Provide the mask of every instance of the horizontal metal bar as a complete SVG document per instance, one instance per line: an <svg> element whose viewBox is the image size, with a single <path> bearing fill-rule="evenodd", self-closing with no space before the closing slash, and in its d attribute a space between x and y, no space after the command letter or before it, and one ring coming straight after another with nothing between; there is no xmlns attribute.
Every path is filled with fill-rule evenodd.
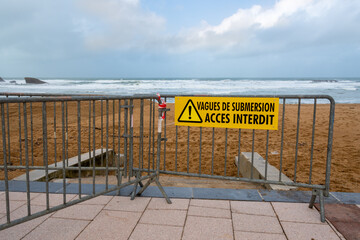
<svg viewBox="0 0 360 240"><path fill-rule="evenodd" d="M63 170L63 167L59 166L55 167L37 166L29 166L28 169L33 170L46 170L44 169L53 170ZM14 170L21 170L26 169L26 166L7 166L7 169ZM65 167L65 170L77 170L80 168L78 167ZM93 170L93 167L83 167L82 165L81 170ZM106 167L95 167L95 170L106 170ZM113 167L108 167L109 170L116 170L119 168ZM5 169L5 167L4 165L0 165L0 169ZM123 170L125 168L120 168L120 170Z"/></svg>
<svg viewBox="0 0 360 240"><path fill-rule="evenodd" d="M221 176L202 174L192 173L181 172L167 171L160 170L160 173L164 174L177 175L192 177L209 178L215 179L226 180L239 181L256 183L267 184L272 184L290 186L300 187L316 189L325 189L324 185L311 184L288 182L282 182L269 180L259 179L241 178L237 177ZM135 170L143 172L148 171L148 169L133 169Z"/></svg>

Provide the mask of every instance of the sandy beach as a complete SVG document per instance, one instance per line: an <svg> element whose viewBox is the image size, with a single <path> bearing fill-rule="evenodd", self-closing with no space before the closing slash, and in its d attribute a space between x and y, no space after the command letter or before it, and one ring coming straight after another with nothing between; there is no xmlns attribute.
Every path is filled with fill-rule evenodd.
<svg viewBox="0 0 360 240"><path fill-rule="evenodd" d="M227 137L224 129L214 129L214 160L212 164L212 128L202 128L174 127L174 104L168 104L169 111L166 120L167 127L166 132L166 155L161 154L161 169L174 170L185 172L211 174L220 175L237 176L237 170L234 160L238 153L239 129L227 129ZM331 191L360 192L360 128L358 124L360 120L360 104L337 104L336 106L331 171ZM303 104L301 108L296 180L300 182L308 183L309 179L313 113L313 105ZM317 108L313 162L312 183L323 183L325 176L325 167L329 112L329 105L318 104ZM297 112L297 105L288 104L286 108L284 127L284 145L282 170L289 178L294 179ZM56 131L54 131L54 103L47 103L47 128L49 165L55 161L55 135L56 137L56 161L62 161L62 140L61 103L56 103ZM34 141L33 152L34 165L43 165L42 116L42 106L36 102L32 106L33 122L33 137ZM11 161L13 165L20 165L19 126L19 104L9 104L10 128ZM77 109L76 102L68 102L68 157L76 156L78 152ZM149 126L150 102L145 100L144 113L144 129L143 164L146 168L149 162L152 167L153 155L156 161L156 135L153 153L153 143L149 141ZM81 152L86 153L89 149L89 134L91 148L93 145L93 119L91 119L91 129L89 133L89 103L84 101L81 105ZM109 101L109 132L108 147L118 151L118 102ZM280 164L281 120L279 120L279 131L269 131L269 139L268 158L270 163L279 168ZM103 134L103 147L106 147L106 119L104 115L102 126L100 102L95 103L95 149L101 148L101 134ZM140 107L139 101L134 101L134 166L139 164ZM266 130L255 130L254 151L266 158ZM243 130L241 132L241 141L240 148L241 152L251 152L252 146L252 130ZM22 123L21 142L21 156L22 164L25 165L25 140L23 107L21 104L21 119ZM29 104L27 104L28 126L28 137L30 145L30 121ZM124 109L121 109L121 135L124 134ZM9 171L9 179L25 172L18 171ZM120 152L123 152L124 139L120 138ZM31 149L29 144L29 160L31 164ZM0 156L3 162L3 148L1 147ZM103 112L106 113L106 105L103 101ZM227 138L228 145L225 149L225 138ZM5 179L2 170L0 178ZM282 113L282 105L280 104L280 116ZM188 144L189 137L189 154L187 154ZM226 169L225 170L225 150L226 152ZM154 124L157 131L157 119ZM198 161L201 155L201 167ZM201 150L200 147L200 131L201 133ZM155 116L157 116L157 104L156 107ZM176 130L179 138L176 140ZM113 115L113 106L116 111ZM187 160L189 157L189 169ZM178 143L176 152L176 141ZM190 134L188 138L188 129ZM164 156L166 160L164 165Z"/></svg>

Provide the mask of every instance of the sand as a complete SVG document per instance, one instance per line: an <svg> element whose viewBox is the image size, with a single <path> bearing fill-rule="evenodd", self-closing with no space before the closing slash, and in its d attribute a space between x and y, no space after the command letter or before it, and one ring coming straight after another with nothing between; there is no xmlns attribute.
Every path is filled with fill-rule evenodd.
<svg viewBox="0 0 360 240"><path fill-rule="evenodd" d="M238 139L239 129L214 129L214 149L212 149L213 135L213 128L202 128L174 127L174 104L168 104L170 110L167 114L166 122L167 126L166 133L166 146L162 143L161 164L161 169L183 172L208 174L232 176L237 176L237 169L233 162L239 151ZM331 191L360 192L360 104L336 104L334 135L331 168ZM296 181L305 183L309 182L311 151L313 111L313 105L302 104L301 111L296 171ZM329 105L318 103L315 130L315 139L311 179L313 183L324 184L329 112ZM154 124L155 128L155 145L151 136L149 141L149 128L150 102L145 100L144 113L144 131L143 152L139 151L140 141L140 106L139 101L134 101L134 167L139 165L139 154L143 156L143 166L147 168L149 161L151 167L156 158L157 119ZM282 170L289 178L294 179L295 173L297 105L288 104L286 107L282 161ZM20 159L25 165L25 140L23 106L21 104L21 155L19 140L19 104L9 104L11 160L13 165L20 165ZM62 128L61 103L56 103L56 157L55 159L54 103L47 103L47 114L48 158L49 164L62 160ZM31 154L30 135L30 108L27 104L29 162L34 161L34 165L43 165L43 150L42 105L35 102L32 106L33 122L33 159ZM78 155L77 107L76 102L68 102L68 151L64 151L64 158ZM118 101L114 106L115 111L113 124L113 104L111 100L108 107L110 114L108 125L109 129L108 148L113 148L117 152L120 145L120 153L124 152L124 138L118 138ZM93 136L93 118L91 118L90 141L91 149L95 140L95 149L101 148L101 138L104 149L106 145L106 115L101 125L101 113L100 102L96 100L95 130L95 139ZM282 123L280 119L278 131L269 131L268 161L279 169L281 152L281 130ZM89 103L84 101L81 105L81 153L89 152ZM266 130L255 130L254 151L266 158ZM251 152L252 144L253 130L241 129L240 152ZM124 135L124 109L121 108L121 135ZM9 171L9 178L21 175L24 171ZM0 156L3 160L3 140L1 139ZM106 103L103 101L103 112L106 113ZM0 178L4 180L4 174L1 170ZM282 113L282 105L280 105L280 117ZM228 147L224 145L227 138ZM176 130L179 134L176 141ZM198 160L201 156L201 166ZM200 146L200 132L201 134L201 149ZM162 152L166 148L166 155ZM155 113L157 115L157 107Z"/></svg>

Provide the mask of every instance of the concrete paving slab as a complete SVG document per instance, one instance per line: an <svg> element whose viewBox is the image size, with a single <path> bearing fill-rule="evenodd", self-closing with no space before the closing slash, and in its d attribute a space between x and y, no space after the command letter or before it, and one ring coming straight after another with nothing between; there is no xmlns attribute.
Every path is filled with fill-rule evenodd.
<svg viewBox="0 0 360 240"><path fill-rule="evenodd" d="M215 199L230 200L234 200L255 201L262 201L262 200L257 190L253 189L240 190L234 189L215 189L197 188L193 188L193 198L202 199Z"/></svg>
<svg viewBox="0 0 360 240"><path fill-rule="evenodd" d="M184 224L186 217L187 212L183 210L151 210L147 209L143 214L143 215L140 220L140 223L149 224L161 225L178 226L184 226Z"/></svg>
<svg viewBox="0 0 360 240"><path fill-rule="evenodd" d="M25 192L9 192L9 197L10 201L27 201L27 193ZM38 193L30 193L30 200L38 196L40 194ZM1 195L0 196L0 200L6 201L6 197L5 193Z"/></svg>
<svg viewBox="0 0 360 240"><path fill-rule="evenodd" d="M221 239L233 239L233 232L231 219L217 218L202 217L192 216L188 216L186 222L182 239L187 240L187 239L202 240L202 239L207 240L212 239L216 240Z"/></svg>
<svg viewBox="0 0 360 240"><path fill-rule="evenodd" d="M63 203L63 194L49 194L49 206L52 207L56 206L64 204ZM35 205L46 206L46 195L45 193L41 193L31 201L31 205ZM77 195L73 194L66 194L66 202L69 202L77 197Z"/></svg>
<svg viewBox="0 0 360 240"><path fill-rule="evenodd" d="M228 209L230 209L230 202L227 200L215 200L217 201L212 200L196 199L191 199L190 204L192 206L206 207L211 208Z"/></svg>
<svg viewBox="0 0 360 240"><path fill-rule="evenodd" d="M276 217L264 216L255 215L241 214L234 213L232 214L233 218L233 222L234 230L237 231L244 231L262 233L277 233L279 234L283 233L281 226L277 218Z"/></svg>
<svg viewBox="0 0 360 240"><path fill-rule="evenodd" d="M142 224L138 223L134 231L131 235L129 239L132 240L154 240L152 239L161 240L180 240L182 235L183 227L170 226L160 225L156 225Z"/></svg>
<svg viewBox="0 0 360 240"><path fill-rule="evenodd" d="M10 239L12 240L21 239L39 225L52 215L53 214L47 214L47 215L28 221L4 230L0 231L0 239ZM27 206L23 206L17 210L20 210L13 213L15 214L11 216L15 219L22 217L27 213ZM41 211L41 209L37 209L38 207L31 208L34 212ZM5 219L1 219L1 224L3 223Z"/></svg>
<svg viewBox="0 0 360 240"><path fill-rule="evenodd" d="M320 221L320 215L318 211L314 208L310 209L306 203L285 203L273 202L272 204L274 208L276 213L281 221L285 221L298 222L306 223L327 224Z"/></svg>
<svg viewBox="0 0 360 240"><path fill-rule="evenodd" d="M335 196L335 197L341 201L341 203L350 204L360 204L360 193L356 193L338 192L331 192L331 195Z"/></svg>
<svg viewBox="0 0 360 240"><path fill-rule="evenodd" d="M231 207L231 211L234 213L248 214L255 215L271 216L276 217L275 213L271 204L267 202L260 202L240 201L230 201Z"/></svg>
<svg viewBox="0 0 360 240"><path fill-rule="evenodd" d="M80 232L89 224L89 221L68 219L52 218L50 217L37 227L24 238L25 240L42 239L60 240L64 240L68 239L71 240L75 239Z"/></svg>
<svg viewBox="0 0 360 240"><path fill-rule="evenodd" d="M128 239L140 218L141 216L141 212L133 212L115 211L103 210L81 233L76 239L81 240L81 239L90 240L107 239L111 240L116 239Z"/></svg>
<svg viewBox="0 0 360 240"><path fill-rule="evenodd" d="M10 208L10 212L14 211L15 210L21 206L27 203L25 202L27 201L10 201L9 208ZM6 201L2 200L0 200L0 213L6 214Z"/></svg>
<svg viewBox="0 0 360 240"><path fill-rule="evenodd" d="M283 234L264 233L247 232L241 231L235 231L235 240L287 240L286 236Z"/></svg>
<svg viewBox="0 0 360 240"><path fill-rule="evenodd" d="M148 209L162 209L183 210L187 210L189 205L190 200L188 199L171 199L172 203L170 204L168 204L164 198L152 198L147 208Z"/></svg>
<svg viewBox="0 0 360 240"><path fill-rule="evenodd" d="M114 196L106 196L103 195L96 197L85 201L78 204L83 205L105 205L109 203L113 197Z"/></svg>
<svg viewBox="0 0 360 240"><path fill-rule="evenodd" d="M314 239L339 240L339 237L333 230L329 225L325 224L300 223L297 222L283 222L281 223L284 229L286 236L291 240L295 240L300 239L298 240L309 239Z"/></svg>
<svg viewBox="0 0 360 240"><path fill-rule="evenodd" d="M17 181L11 180L13 181L8 181L9 191L18 192L27 192L27 188L26 181ZM30 182L30 191L33 192L45 192L46 187L46 183L44 182ZM64 186L63 185L62 183L50 183L48 184L49 188L49 192L51 193L55 193ZM0 191L5 191L5 181L0 181Z"/></svg>
<svg viewBox="0 0 360 240"><path fill-rule="evenodd" d="M12 212L11 212L10 216L10 220L12 221L18 219L28 216L28 212L27 205L22 205L22 206L18 208ZM31 206L31 213L35 213L44 210L41 206ZM6 223L7 219L5 214L0 220L0 224L2 224ZM48 217L52 215L53 213L45 215ZM45 217L44 221L46 219Z"/></svg>
<svg viewBox="0 0 360 240"><path fill-rule="evenodd" d="M133 200L130 199L130 197L123 197L117 196L119 197L114 197L105 207L104 209L107 210L127 211L134 212L143 212L147 206L150 200L150 198L136 198Z"/></svg>
<svg viewBox="0 0 360 240"><path fill-rule="evenodd" d="M99 212L103 209L104 205L81 205L77 204L58 211L51 217L58 218L70 219L87 220L93 220Z"/></svg>
<svg viewBox="0 0 360 240"><path fill-rule="evenodd" d="M208 217L223 218L227 218L231 219L231 214L230 210L226 209L212 208L202 207L194 206L190 206L188 211L188 215L191 216L199 216Z"/></svg>
<svg viewBox="0 0 360 240"><path fill-rule="evenodd" d="M77 183L71 183L66 185L66 193L69 194L79 194L79 184ZM82 194L86 194L88 195L93 194L93 184L81 184L81 192ZM105 190L106 189L106 185L104 184L95 184L95 193L97 193ZM65 192L64 191L64 188L62 187L56 192L61 193ZM113 185L108 185L109 189L115 186Z"/></svg>

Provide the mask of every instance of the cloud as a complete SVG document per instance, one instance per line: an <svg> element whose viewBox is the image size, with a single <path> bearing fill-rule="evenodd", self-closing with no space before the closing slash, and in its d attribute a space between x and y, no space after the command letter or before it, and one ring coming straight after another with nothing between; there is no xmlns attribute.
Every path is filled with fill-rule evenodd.
<svg viewBox="0 0 360 240"><path fill-rule="evenodd" d="M78 19L75 23L77 26L77 30L83 34L86 46L93 50L114 49L118 49L145 48L147 42L150 42L158 38L160 33L165 29L165 19L155 14L154 12L148 11L142 8L138 0L105 0L101 1L95 0L82 0L78 2L78 7L86 13L86 18Z"/></svg>
<svg viewBox="0 0 360 240"><path fill-rule="evenodd" d="M195 51L201 49L207 49L219 54L241 55L245 56L253 54L266 54L270 52L285 51L295 47L299 48L308 46L321 44L346 43L350 42L359 44L360 30L360 2L355 0L351 1L327 0L281 0L270 8L264 8L258 5L253 6L247 9L240 9L232 15L222 20L221 24L215 25L208 25L205 21L202 28L195 29L191 29L184 33L176 35L177 43L182 42L180 46L174 46L170 51L181 52Z"/></svg>

